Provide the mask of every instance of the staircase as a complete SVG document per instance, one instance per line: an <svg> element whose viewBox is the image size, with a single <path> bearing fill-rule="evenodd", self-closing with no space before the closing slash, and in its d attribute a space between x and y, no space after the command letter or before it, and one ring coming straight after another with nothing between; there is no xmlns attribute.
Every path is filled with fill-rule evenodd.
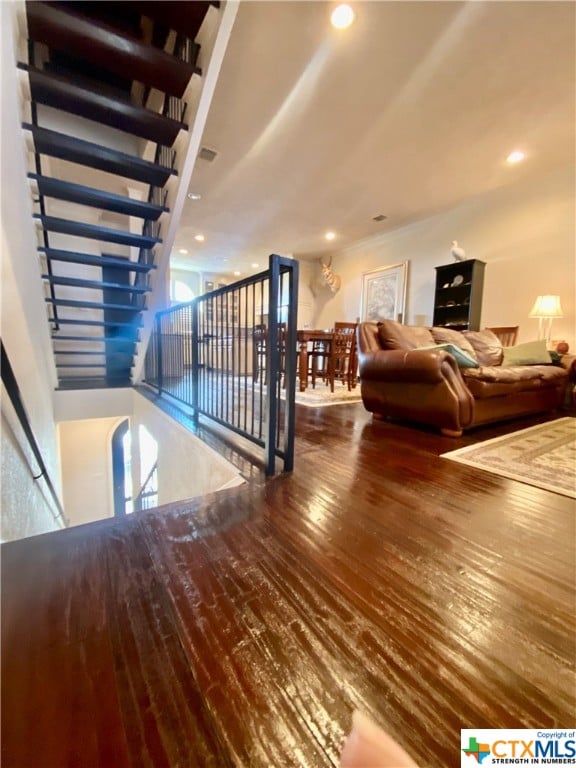
<svg viewBox="0 0 576 768"><path fill-rule="evenodd" d="M180 136L189 129L183 97L191 78L202 76L197 64L199 46L195 41L207 13L220 4L212 2L131 2L27 2L26 9L28 32L28 60L17 63L29 87L29 114L23 125L31 152L30 184L34 202L40 264L60 390L130 385L135 353L154 271L157 248L162 242L162 228L171 213L167 203L170 185L178 182L176 155Z"/></svg>

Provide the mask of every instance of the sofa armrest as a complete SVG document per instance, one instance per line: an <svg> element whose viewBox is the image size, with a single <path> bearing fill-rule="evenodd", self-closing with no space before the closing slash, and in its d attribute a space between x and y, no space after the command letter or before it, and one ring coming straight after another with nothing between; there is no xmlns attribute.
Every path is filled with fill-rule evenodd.
<svg viewBox="0 0 576 768"><path fill-rule="evenodd" d="M569 371L569 377L571 381L576 380L576 355L565 354L560 357L560 365L564 368Z"/></svg>
<svg viewBox="0 0 576 768"><path fill-rule="evenodd" d="M381 350L374 352L359 353L359 371L361 380L371 380L410 383L419 383L434 384L445 381L447 376L451 378L455 374L460 378L458 366L453 356L443 350L424 350L417 349L409 351L399 350Z"/></svg>

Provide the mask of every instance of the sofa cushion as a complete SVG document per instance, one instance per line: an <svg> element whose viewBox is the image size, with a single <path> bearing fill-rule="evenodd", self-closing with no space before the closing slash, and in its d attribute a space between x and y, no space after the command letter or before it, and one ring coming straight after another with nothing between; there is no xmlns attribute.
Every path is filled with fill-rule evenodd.
<svg viewBox="0 0 576 768"><path fill-rule="evenodd" d="M532 365L511 367L491 366L462 369L461 373L468 388L473 396L478 399L512 394L516 392L560 386L567 376L567 370L551 365Z"/></svg>
<svg viewBox="0 0 576 768"><path fill-rule="evenodd" d="M457 346L475 360L477 359L476 353L473 347L466 337L462 332L446 328L436 327L432 327L430 330L433 337L438 344L445 343L452 344Z"/></svg>
<svg viewBox="0 0 576 768"><path fill-rule="evenodd" d="M549 364L552 360L550 354L547 350L545 339L538 341L533 341L520 344L510 347L503 347L503 355L502 366L529 365L536 365Z"/></svg>
<svg viewBox="0 0 576 768"><path fill-rule="evenodd" d="M476 358L481 366L500 366L503 356L502 347L502 343L494 333L487 329L480 331L468 331L464 332L465 337L473 347L476 354Z"/></svg>
<svg viewBox="0 0 576 768"><path fill-rule="evenodd" d="M472 367L476 369L479 365L475 358L470 355L465 351L456 345L451 343L442 343L431 346L420 347L419 349L426 350L443 350L451 354L456 360L459 367L466 368Z"/></svg>
<svg viewBox="0 0 576 768"><path fill-rule="evenodd" d="M378 331L381 344L384 349L409 350L424 346L430 346L434 344L434 339L428 328L417 326L406 326L392 320L383 320L378 323Z"/></svg>

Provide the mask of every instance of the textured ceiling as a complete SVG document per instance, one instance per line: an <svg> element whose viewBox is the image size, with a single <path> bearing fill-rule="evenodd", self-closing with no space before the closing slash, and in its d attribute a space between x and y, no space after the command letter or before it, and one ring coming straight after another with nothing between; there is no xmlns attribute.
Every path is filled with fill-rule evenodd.
<svg viewBox="0 0 576 768"><path fill-rule="evenodd" d="M487 191L574 161L575 3L559 2L353 2L357 20L347 31L336 31L328 25L332 2L241 2L202 142L219 153L213 163L198 159L189 189L202 195L200 201L187 200L173 250L173 265L229 274L235 269L250 273L250 262L264 263L271 251L306 258L415 221ZM517 147L525 151L526 161L510 168L503 161ZM333 244L322 239L328 229L338 234ZM378 213L388 216L383 223L372 221ZM193 239L198 232L207 238L201 245Z"/></svg>

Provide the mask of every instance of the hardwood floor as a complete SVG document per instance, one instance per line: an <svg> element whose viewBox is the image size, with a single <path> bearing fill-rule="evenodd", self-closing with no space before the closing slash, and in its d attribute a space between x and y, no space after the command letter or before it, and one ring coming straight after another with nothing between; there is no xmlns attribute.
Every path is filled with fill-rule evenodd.
<svg viewBox="0 0 576 768"><path fill-rule="evenodd" d="M264 481L257 464L240 455L252 482L244 487L148 512L121 522L105 521L2 546L2 765L6 768L168 768L196 766L268 768L335 766L355 707L369 714L396 738L422 767L460 766L460 727L573 727L575 710L575 533L573 500L439 458L442 452L538 422L534 419L479 430L456 441L425 430L373 421L360 404L297 411L298 444L295 473Z"/></svg>

